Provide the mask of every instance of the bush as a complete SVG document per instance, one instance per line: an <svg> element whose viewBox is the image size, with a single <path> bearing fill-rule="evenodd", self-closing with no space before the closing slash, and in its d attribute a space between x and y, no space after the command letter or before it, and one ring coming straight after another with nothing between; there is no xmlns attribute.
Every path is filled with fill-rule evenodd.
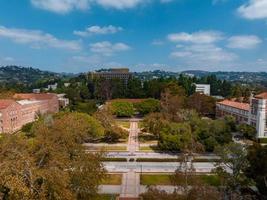
<svg viewBox="0 0 267 200"><path fill-rule="evenodd" d="M32 123L28 123L22 126L21 131L27 134L29 134L30 133L33 126L34 122L30 122Z"/></svg>
<svg viewBox="0 0 267 200"><path fill-rule="evenodd" d="M118 117L131 117L134 113L134 108L132 103L126 102L114 101L116 102L112 102L112 113Z"/></svg>
<svg viewBox="0 0 267 200"><path fill-rule="evenodd" d="M136 111L143 115L144 115L154 112L159 112L160 110L160 101L155 99L149 98L151 99L147 99L140 103L137 103L134 105L136 109Z"/></svg>
<svg viewBox="0 0 267 200"><path fill-rule="evenodd" d="M238 129L239 132L243 134L243 135L246 139L250 139L251 140L255 138L257 132L255 128L255 127L252 126L247 124L240 124L237 129Z"/></svg>

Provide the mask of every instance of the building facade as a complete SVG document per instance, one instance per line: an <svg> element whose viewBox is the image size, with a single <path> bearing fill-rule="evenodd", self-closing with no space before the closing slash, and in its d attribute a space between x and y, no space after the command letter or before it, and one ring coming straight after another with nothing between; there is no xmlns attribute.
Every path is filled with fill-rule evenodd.
<svg viewBox="0 0 267 200"><path fill-rule="evenodd" d="M220 118L229 115L235 117L236 121L239 123L245 123L251 125L255 127L257 131L257 138L263 138L267 137L267 120L266 122L267 116L267 93L263 93L261 94L254 96L256 97L251 97L250 102L251 103L243 103L237 102L230 100L224 100L216 104L216 116Z"/></svg>
<svg viewBox="0 0 267 200"><path fill-rule="evenodd" d="M133 75L129 70L128 68L114 68L106 71L94 72L90 72L89 75L91 79L97 78L101 78L109 80L115 79L119 79L122 80L127 84L129 80L130 79L134 76Z"/></svg>
<svg viewBox="0 0 267 200"><path fill-rule="evenodd" d="M210 85L208 84L195 84L196 88L195 92L198 92L204 94L208 96L210 96Z"/></svg>
<svg viewBox="0 0 267 200"><path fill-rule="evenodd" d="M36 120L39 114L54 113L59 112L59 100L57 94L37 94L29 93L27 94L15 94L11 100L0 100L0 133L11 133L21 129L22 126L28 123L32 122Z"/></svg>

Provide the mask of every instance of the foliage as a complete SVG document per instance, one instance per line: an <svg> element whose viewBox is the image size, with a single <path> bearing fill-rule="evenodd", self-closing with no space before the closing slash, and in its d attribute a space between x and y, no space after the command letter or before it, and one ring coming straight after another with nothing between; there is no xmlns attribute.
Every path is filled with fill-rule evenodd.
<svg viewBox="0 0 267 200"><path fill-rule="evenodd" d="M267 146L262 146L259 144L255 144L249 148L247 158L250 164L249 168L248 168L245 172L248 177L253 179L259 191L262 195L266 197L267 195L267 150Z"/></svg>
<svg viewBox="0 0 267 200"><path fill-rule="evenodd" d="M94 114L92 113L96 112L97 108L96 106L96 102L92 100L91 101L89 100L90 101L80 102L76 102L72 105L71 106L71 110L73 111L85 113L90 114Z"/></svg>
<svg viewBox="0 0 267 200"><path fill-rule="evenodd" d="M34 122L30 122L32 123L28 123L22 126L21 131L23 132L28 136L32 135L31 134L31 130L34 124Z"/></svg>
<svg viewBox="0 0 267 200"><path fill-rule="evenodd" d="M105 177L105 171L101 162L102 154L96 154L86 153L84 148L80 142L82 138L86 137L90 134L93 136L97 135L101 129L92 119L85 114L75 113L61 113L52 118L48 124L46 119L38 121L32 130L35 137L30 139L23 137L23 135L4 135L0 142L0 158L1 162L0 181L0 192L4 199L23 199L27 200L46 199L56 200L63 199L69 200L76 199L85 200L97 196L98 186Z"/></svg>
<svg viewBox="0 0 267 200"><path fill-rule="evenodd" d="M101 123L105 130L104 136L102 139L103 141L111 143L118 142L119 139L123 139L127 137L127 135L128 135L126 131L119 127L113 118L109 110L110 109L105 108L101 110L99 110L95 113L94 114L94 118L98 119Z"/></svg>
<svg viewBox="0 0 267 200"><path fill-rule="evenodd" d="M191 129L189 125L190 124L182 123L168 123L170 124L166 124L162 129L160 133L158 144L159 148L162 149L172 151L179 151L183 149L187 148L188 145L190 145Z"/></svg>
<svg viewBox="0 0 267 200"><path fill-rule="evenodd" d="M216 148L216 153L220 158L216 164L216 169L215 171L222 181L222 185L224 186L224 191L225 195L231 197L232 193L233 192L237 194L241 194L241 189L244 187L249 186L250 182L243 172L249 167L249 163L246 156L246 152L244 150L242 145L233 143L230 143L223 146L220 146Z"/></svg>
<svg viewBox="0 0 267 200"><path fill-rule="evenodd" d="M131 117L134 113L134 108L132 103L120 101L114 101L113 103L112 101L111 107L112 113L118 117Z"/></svg>
<svg viewBox="0 0 267 200"><path fill-rule="evenodd" d="M167 114L171 116L172 120L174 118L177 113L180 109L184 108L185 104L185 98L186 100L185 93L185 92L183 88L175 83L176 82L172 82L167 85L166 85L164 90L161 95L161 102L162 112Z"/></svg>
<svg viewBox="0 0 267 200"><path fill-rule="evenodd" d="M160 110L160 101L155 99L150 98L143 101L144 102L137 103L133 106L136 108L136 111L143 115L144 115L155 112L159 112Z"/></svg>
<svg viewBox="0 0 267 200"><path fill-rule="evenodd" d="M197 93L195 93L189 97L187 101L187 104L188 108L196 110L201 116L214 117L215 115L216 102L214 98L209 96L207 96L203 94Z"/></svg>
<svg viewBox="0 0 267 200"><path fill-rule="evenodd" d="M237 128L237 129L245 138L250 139L250 140L255 139L257 132L255 128L255 127L252 126L247 124L240 124Z"/></svg>

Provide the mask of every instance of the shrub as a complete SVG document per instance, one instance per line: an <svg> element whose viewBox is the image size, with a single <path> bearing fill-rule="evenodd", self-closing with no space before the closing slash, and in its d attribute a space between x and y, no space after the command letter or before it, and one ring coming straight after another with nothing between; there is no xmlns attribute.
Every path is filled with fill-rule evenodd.
<svg viewBox="0 0 267 200"><path fill-rule="evenodd" d="M114 101L116 102L112 102L112 113L118 117L131 117L134 113L134 108L132 103L126 102Z"/></svg>

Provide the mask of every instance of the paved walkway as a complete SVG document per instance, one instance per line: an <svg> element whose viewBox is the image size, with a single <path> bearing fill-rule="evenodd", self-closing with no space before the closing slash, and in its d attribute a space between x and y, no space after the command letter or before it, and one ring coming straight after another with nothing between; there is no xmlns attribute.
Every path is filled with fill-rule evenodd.
<svg viewBox="0 0 267 200"><path fill-rule="evenodd" d="M139 131L138 126L138 122L134 120L130 121L130 127L129 134L128 145L127 150L128 150L130 154L134 154L135 152L139 150L138 133Z"/></svg>
<svg viewBox="0 0 267 200"><path fill-rule="evenodd" d="M139 197L140 181L140 176L138 172L137 174L135 168L128 168L128 170L123 174L121 190L120 197L131 197L129 198ZM130 155L134 155L137 150L138 152L139 148L138 135L139 131L138 126L138 122L135 120L131 120L130 123L129 136L127 149Z"/></svg>

